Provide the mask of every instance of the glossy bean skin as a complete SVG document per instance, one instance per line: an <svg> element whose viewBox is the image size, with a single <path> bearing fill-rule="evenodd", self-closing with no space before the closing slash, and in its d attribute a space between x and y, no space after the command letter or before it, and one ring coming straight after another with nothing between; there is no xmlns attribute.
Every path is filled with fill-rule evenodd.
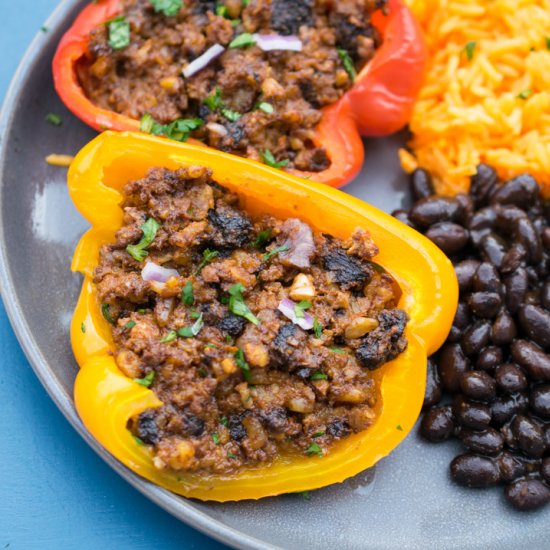
<svg viewBox="0 0 550 550"><path fill-rule="evenodd" d="M517 337L517 329L515 321L508 311L504 310L499 313L495 319L491 329L491 340L495 345L500 346L509 344Z"/></svg>
<svg viewBox="0 0 550 550"><path fill-rule="evenodd" d="M420 227L428 227L439 222L447 221L454 222L460 221L463 215L463 210L461 206L456 200L445 197L432 196L419 200L413 207L410 212L410 218L413 223Z"/></svg>
<svg viewBox="0 0 550 550"><path fill-rule="evenodd" d="M462 430L460 434L460 439L470 452L486 455L496 455L502 451L504 444L504 438L498 431L492 428L489 428L483 431L467 430Z"/></svg>
<svg viewBox="0 0 550 550"><path fill-rule="evenodd" d="M505 482L510 482L526 474L527 473L527 469L525 461L514 453L507 451L505 451L500 454L496 460L500 471L501 480Z"/></svg>
<svg viewBox="0 0 550 550"><path fill-rule="evenodd" d="M477 430L483 430L490 426L491 419L491 410L489 406L481 403L476 403L465 400L463 396L459 395L453 399L452 410L454 417L458 423L465 427Z"/></svg>
<svg viewBox="0 0 550 550"><path fill-rule="evenodd" d="M465 228L457 224L449 222L440 222L433 225L426 231L425 235L441 249L445 254L450 255L458 252L464 248L468 242L469 234Z"/></svg>
<svg viewBox="0 0 550 550"><path fill-rule="evenodd" d="M500 472L498 467L493 459L468 453L456 457L450 464L451 475L455 482L461 485L472 488L478 488L491 486L497 484L500 480Z"/></svg>
<svg viewBox="0 0 550 550"><path fill-rule="evenodd" d="M492 193L497 183L498 179L496 171L490 166L486 164L479 164L475 175L471 177L470 193L477 208L480 208L488 204Z"/></svg>
<svg viewBox="0 0 550 550"><path fill-rule="evenodd" d="M491 403L491 408L492 424L497 427L501 426L512 419L515 414L526 412L528 405L528 399L526 395L522 393L517 393L515 394L498 397Z"/></svg>
<svg viewBox="0 0 550 550"><path fill-rule="evenodd" d="M525 374L521 368L514 364L502 364L495 370L495 379L498 389L502 392L508 394L525 391L528 387L529 383Z"/></svg>
<svg viewBox="0 0 550 550"><path fill-rule="evenodd" d="M531 377L535 380L546 381L550 380L550 356L534 343L524 340L516 340L511 347L512 357L517 364L525 368Z"/></svg>
<svg viewBox="0 0 550 550"><path fill-rule="evenodd" d="M511 429L520 449L529 456L537 458L541 457L545 451L544 433L540 425L531 419L523 415L517 415L512 422Z"/></svg>
<svg viewBox="0 0 550 550"><path fill-rule="evenodd" d="M469 327L466 330L461 341L461 345L462 349L466 355L473 355L478 353L490 343L491 329L491 325L489 321L483 320L478 320Z"/></svg>
<svg viewBox="0 0 550 550"><path fill-rule="evenodd" d="M543 384L535 387L531 390L529 398L531 409L535 415L545 420L550 420L550 384Z"/></svg>
<svg viewBox="0 0 550 550"><path fill-rule="evenodd" d="M490 401L496 396L496 384L494 379L484 371L470 371L465 373L461 376L460 383L460 387L464 395L469 398L480 401Z"/></svg>
<svg viewBox="0 0 550 550"><path fill-rule="evenodd" d="M502 363L503 359L503 353L501 348L494 346L487 346L479 353L475 364L476 368L485 371L494 371L495 368Z"/></svg>
<svg viewBox="0 0 550 550"><path fill-rule="evenodd" d="M540 191L537 183L533 177L527 174L524 174L512 179L500 186L494 188L494 192L491 194L490 201L492 204L513 205L523 209L529 208L535 203Z"/></svg>
<svg viewBox="0 0 550 550"><path fill-rule="evenodd" d="M445 344L440 351L438 355L438 370L439 376L442 386L447 392L452 393L459 391L460 387L460 376L470 368L470 363L464 354L459 344Z"/></svg>
<svg viewBox="0 0 550 550"><path fill-rule="evenodd" d="M471 289L472 285L473 285L474 277L479 267L481 262L478 260L465 260L455 265L455 271L459 285L460 292L465 292Z"/></svg>
<svg viewBox="0 0 550 550"><path fill-rule="evenodd" d="M537 344L542 347L550 347L550 312L538 306L528 304L520 306L519 311L519 318L520 324L528 337Z"/></svg>
<svg viewBox="0 0 550 550"><path fill-rule="evenodd" d="M542 507L550 501L550 489L540 479L524 479L513 482L505 488L505 494L506 498L510 504L519 510L525 511L532 510Z"/></svg>
<svg viewBox="0 0 550 550"><path fill-rule="evenodd" d="M418 168L411 174L410 184L411 192L414 201L417 201L421 199L427 198L435 194L435 192L431 175L425 170Z"/></svg>
<svg viewBox="0 0 550 550"><path fill-rule="evenodd" d="M424 400L423 405L424 409L432 407L441 401L442 393L441 383L437 366L430 358L428 361L427 376Z"/></svg>
<svg viewBox="0 0 550 550"><path fill-rule="evenodd" d="M451 409L448 405L443 407L432 407L423 417L420 426L420 435L429 442L438 442L446 440L453 434L454 426Z"/></svg>
<svg viewBox="0 0 550 550"><path fill-rule="evenodd" d="M501 308L502 300L499 294L495 292L475 292L470 294L468 301L468 304L472 312L479 317L489 319L493 318L497 315Z"/></svg>
<svg viewBox="0 0 550 550"><path fill-rule="evenodd" d="M479 292L484 291L502 293L502 283L498 272L495 266L487 262L482 262L479 266L473 280L473 289Z"/></svg>

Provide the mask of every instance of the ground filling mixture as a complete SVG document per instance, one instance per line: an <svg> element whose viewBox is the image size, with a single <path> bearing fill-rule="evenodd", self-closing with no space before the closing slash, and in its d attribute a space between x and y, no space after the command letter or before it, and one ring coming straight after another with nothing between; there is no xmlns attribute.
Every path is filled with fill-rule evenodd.
<svg viewBox="0 0 550 550"><path fill-rule="evenodd" d="M330 161L324 149L313 143L314 130L322 115L320 108L335 102L352 86L355 75L372 57L381 40L370 21L370 13L384 6L386 0L341 0L335 3L323 0L227 0L219 2L200 0L121 0L122 8L121 16L95 29L91 34L87 53L78 67L80 81L87 95L96 105L142 121L142 130L179 139L196 138L215 148L281 167L285 166L308 171L320 171L329 167ZM301 51L264 51L256 34L278 36L284 47L301 47ZM219 56L205 64L203 54L216 45L225 48ZM206 66L186 77L181 70L193 72L193 61Z"/></svg>
<svg viewBox="0 0 550 550"><path fill-rule="evenodd" d="M143 180L129 182L124 189L124 222L113 244L103 246L95 278L103 315L112 324L116 362L125 375L152 389L165 405L147 410L130 420L128 427L139 442L152 447L156 468L224 473L275 459L281 453L293 452L311 456L326 453L333 442L366 429L376 419L377 391L371 372L397 356L408 346L404 333L408 315L396 307L400 292L394 280L371 260L379 251L367 232L358 228L346 242L314 231L299 219L278 220L268 215L253 221L238 205L238 197L212 181L209 169L191 166L174 172L154 167Z"/></svg>

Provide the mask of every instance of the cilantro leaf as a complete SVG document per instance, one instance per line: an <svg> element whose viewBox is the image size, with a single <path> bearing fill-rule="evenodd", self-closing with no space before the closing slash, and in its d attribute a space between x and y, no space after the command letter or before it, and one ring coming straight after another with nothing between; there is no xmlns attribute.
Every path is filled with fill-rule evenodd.
<svg viewBox="0 0 550 550"><path fill-rule="evenodd" d="M477 44L476 41L470 41L464 46L463 51L467 57L468 61L472 61L475 49Z"/></svg>
<svg viewBox="0 0 550 550"><path fill-rule="evenodd" d="M288 159L281 161L277 161L274 156L272 152L268 150L266 150L261 154L261 158L264 164L274 168L280 169L288 165L289 161Z"/></svg>
<svg viewBox="0 0 550 550"><path fill-rule="evenodd" d="M153 243L160 225L154 218L149 218L141 227L143 235L139 243L135 245L128 245L126 248L127 252L137 261L141 262L148 256L148 252L145 250Z"/></svg>
<svg viewBox="0 0 550 550"><path fill-rule="evenodd" d="M191 307L194 303L195 298L194 297L193 286L191 281L188 281L184 287L182 291L181 297L181 301L186 305Z"/></svg>
<svg viewBox="0 0 550 550"><path fill-rule="evenodd" d="M125 49L130 43L130 26L128 21L122 15L107 22L108 32L108 42L110 47L114 50Z"/></svg>
<svg viewBox="0 0 550 550"><path fill-rule="evenodd" d="M317 318L314 318L313 328L315 336L318 339L322 337L323 327L322 325Z"/></svg>
<svg viewBox="0 0 550 550"><path fill-rule="evenodd" d="M189 327L185 327L178 330L177 332L179 336L187 338L193 338L199 334L204 325L203 314L201 313L193 325Z"/></svg>
<svg viewBox="0 0 550 550"><path fill-rule="evenodd" d="M165 16L170 17L176 16L179 12L183 6L183 0L150 0L150 4L153 6L156 13L162 12Z"/></svg>
<svg viewBox="0 0 550 550"><path fill-rule="evenodd" d="M61 126L63 121L60 115L53 113L48 113L46 117L46 121L51 124L55 126Z"/></svg>
<svg viewBox="0 0 550 550"><path fill-rule="evenodd" d="M176 339L177 337L177 332L175 331L170 331L165 337L160 340L160 343L168 343Z"/></svg>
<svg viewBox="0 0 550 550"><path fill-rule="evenodd" d="M240 368L243 374L244 378L247 382L250 382L251 376L250 367L245 358L243 350L239 348L234 356L238 367Z"/></svg>
<svg viewBox="0 0 550 550"><path fill-rule="evenodd" d="M205 104L211 111L215 111L223 106L223 103L221 99L221 89L218 87L216 87L215 91L205 99L203 100L203 104Z"/></svg>
<svg viewBox="0 0 550 550"><path fill-rule="evenodd" d="M525 100L529 98L533 93L534 92L530 89L525 89L527 90L524 90L517 95L517 98Z"/></svg>
<svg viewBox="0 0 550 550"><path fill-rule="evenodd" d="M229 310L234 314L242 317L246 319L250 322L256 325L260 323L256 316L251 311L245 302L242 294L246 289L242 284L238 283L229 288L230 299L229 300Z"/></svg>
<svg viewBox="0 0 550 550"><path fill-rule="evenodd" d="M306 454L309 456L315 455L315 454L322 458L323 454L322 448L316 443L314 442L309 445L309 446L306 450Z"/></svg>
<svg viewBox="0 0 550 550"><path fill-rule="evenodd" d="M306 300L303 300L294 306L294 312L297 318L303 318L305 315L305 310L306 310L312 307L312 303L311 302Z"/></svg>
<svg viewBox="0 0 550 550"><path fill-rule="evenodd" d="M203 259L199 265L196 272L196 275L199 275L204 267L209 263L215 259L219 254L219 252L214 250L206 249L203 252Z"/></svg>
<svg viewBox="0 0 550 550"><path fill-rule="evenodd" d="M107 322L113 325L115 324L115 321L110 312L110 305L105 303L101 306L102 317L103 316Z"/></svg>
<svg viewBox="0 0 550 550"><path fill-rule="evenodd" d="M266 113L271 115L274 111L273 105L269 103L265 102L261 102L257 105L257 109L261 110Z"/></svg>
<svg viewBox="0 0 550 550"><path fill-rule="evenodd" d="M220 439L218 433L213 433L212 435L212 439L215 444L218 445L220 444Z"/></svg>
<svg viewBox="0 0 550 550"><path fill-rule="evenodd" d="M140 379L136 378L133 379L133 381L145 387L149 388L152 384L155 377L155 371L150 371L145 377Z"/></svg>
<svg viewBox="0 0 550 550"><path fill-rule="evenodd" d="M226 107L222 107L224 108L221 108L221 112L224 117L231 122L235 122L240 119L242 115L241 114Z"/></svg>
<svg viewBox="0 0 550 550"><path fill-rule="evenodd" d="M325 373L319 372L315 372L310 376L310 380L314 381L319 380L327 380L328 378L328 377Z"/></svg>
<svg viewBox="0 0 550 550"><path fill-rule="evenodd" d="M228 47L231 48L242 48L257 44L256 41L252 34L248 33L243 33L236 36L230 43Z"/></svg>
<svg viewBox="0 0 550 550"><path fill-rule="evenodd" d="M262 260L265 261L263 262L268 261L276 255L289 249L289 246L285 245L276 248L266 253L262 256Z"/></svg>
<svg viewBox="0 0 550 550"><path fill-rule="evenodd" d="M136 322L134 321L129 321L129 322L125 324L124 328L128 330L129 330L135 326L136 326Z"/></svg>
<svg viewBox="0 0 550 550"><path fill-rule="evenodd" d="M348 74L351 80L354 81L357 75L354 63L351 57L348 52L344 49L338 48L337 51L344 68Z"/></svg>
<svg viewBox="0 0 550 550"><path fill-rule="evenodd" d="M183 119L178 119L166 125L163 125L157 122L150 114L146 113L140 120L140 130L145 133L164 136L175 141L184 142L188 139L192 131L200 128L203 124L203 120L199 118Z"/></svg>
<svg viewBox="0 0 550 550"><path fill-rule="evenodd" d="M254 248L262 248L266 246L268 244L272 237L271 230L267 229L265 230L260 231L257 237L253 243Z"/></svg>

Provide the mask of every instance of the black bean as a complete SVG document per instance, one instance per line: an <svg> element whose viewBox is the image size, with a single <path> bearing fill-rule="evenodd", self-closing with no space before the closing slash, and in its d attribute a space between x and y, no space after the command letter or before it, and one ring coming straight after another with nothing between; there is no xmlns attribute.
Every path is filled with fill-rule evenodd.
<svg viewBox="0 0 550 550"><path fill-rule="evenodd" d="M420 433L423 438L431 442L438 442L446 440L452 435L454 427L451 410L450 406L445 406L441 407L434 407L428 410L423 417L420 426Z"/></svg>
<svg viewBox="0 0 550 550"><path fill-rule="evenodd" d="M197 416L187 411L186 411L181 414L181 418L183 423L184 432L191 436L199 437L203 433L205 428L205 424L204 420Z"/></svg>
<svg viewBox="0 0 550 550"><path fill-rule="evenodd" d="M520 325L531 340L542 347L546 347L550 346L550 313L542 308L534 305L525 305L519 308L519 317Z"/></svg>
<svg viewBox="0 0 550 550"><path fill-rule="evenodd" d="M523 209L527 209L537 201L540 191L538 185L533 177L527 174L522 174L508 181L501 186L495 187L490 197L491 204L509 204L517 206Z"/></svg>
<svg viewBox="0 0 550 550"><path fill-rule="evenodd" d="M154 409L148 409L139 414L135 428L135 435L146 444L153 445L159 441L161 437L160 431L156 421L157 413Z"/></svg>
<svg viewBox="0 0 550 550"><path fill-rule="evenodd" d="M451 476L458 484L472 488L478 488L491 486L499 482L500 474L499 468L493 459L472 454L463 454L454 458L450 466Z"/></svg>
<svg viewBox="0 0 550 550"><path fill-rule="evenodd" d="M496 460L499 467L501 480L505 482L510 482L526 474L527 470L525 462L522 458L515 454L505 450Z"/></svg>
<svg viewBox="0 0 550 550"><path fill-rule="evenodd" d="M475 403L467 401L460 395L458 395L453 399L452 410L455 419L460 425L477 430L483 430L487 428L491 421L491 411L488 405L480 403Z"/></svg>
<svg viewBox="0 0 550 550"><path fill-rule="evenodd" d="M465 356L459 344L445 344L441 349L438 356L438 371L442 386L447 392L454 393L460 390L460 376L470 368L470 364L468 360Z"/></svg>
<svg viewBox="0 0 550 550"><path fill-rule="evenodd" d="M523 265L527 258L527 251L523 245L519 243L513 243L504 255L500 269L501 273L506 274L514 272L518 268Z"/></svg>
<svg viewBox="0 0 550 550"><path fill-rule="evenodd" d="M437 366L432 359L428 359L427 372L427 377L423 407L428 408L434 406L441 400L442 392Z"/></svg>
<svg viewBox="0 0 550 550"><path fill-rule="evenodd" d="M503 359L503 353L501 348L494 346L488 346L479 353L476 362L476 368L485 371L493 371L496 367L502 363Z"/></svg>
<svg viewBox="0 0 550 550"><path fill-rule="evenodd" d="M506 304L511 314L516 313L524 302L528 288L528 278L527 269L521 267L505 278L504 282L506 290Z"/></svg>
<svg viewBox="0 0 550 550"><path fill-rule="evenodd" d="M499 269L502 265L507 248L505 240L494 233L489 233L480 240L479 247L480 251L484 259L492 264Z"/></svg>
<svg viewBox="0 0 550 550"><path fill-rule="evenodd" d="M550 380L550 355L544 353L544 351L534 343L524 340L515 340L511 347L512 356L515 362L526 369L530 377L535 380L544 381Z"/></svg>
<svg viewBox="0 0 550 550"><path fill-rule="evenodd" d="M460 434L460 439L469 450L475 453L487 455L495 455L503 449L504 440L501 434L496 430L492 428L489 428L483 431L475 431L463 429Z"/></svg>
<svg viewBox="0 0 550 550"><path fill-rule="evenodd" d="M496 171L491 167L485 164L479 164L475 175L471 177L470 195L471 195L477 208L481 207L487 204L489 200L489 198L498 179Z"/></svg>
<svg viewBox="0 0 550 550"><path fill-rule="evenodd" d="M548 281L542 286L541 293L541 305L548 310L550 310L550 281Z"/></svg>
<svg viewBox="0 0 550 550"><path fill-rule="evenodd" d="M541 473L544 478L547 482L550 482L550 457L547 457L543 459L541 469Z"/></svg>
<svg viewBox="0 0 550 550"><path fill-rule="evenodd" d="M542 232L541 237L542 243L546 250L550 251L550 227L546 227Z"/></svg>
<svg viewBox="0 0 550 550"><path fill-rule="evenodd" d="M473 284L473 289L476 291L487 291L500 293L502 290L502 284L497 270L495 266L487 262L483 262L479 266L474 277Z"/></svg>
<svg viewBox="0 0 550 550"><path fill-rule="evenodd" d="M496 318L492 326L491 333L491 341L496 345L506 345L511 343L517 335L517 330L516 325L511 315L506 311L501 311Z"/></svg>
<svg viewBox="0 0 550 550"><path fill-rule="evenodd" d="M513 233L515 225L519 219L527 218L527 214L524 210L512 205L501 206L500 204L494 207L496 215L496 221L495 225L497 229L509 235Z"/></svg>
<svg viewBox="0 0 550 550"><path fill-rule="evenodd" d="M410 188L414 201L417 201L435 194L435 192L431 176L426 170L420 168L413 171L410 180Z"/></svg>
<svg viewBox="0 0 550 550"><path fill-rule="evenodd" d="M461 205L464 213L463 216L463 220L467 223L473 213L475 209L474 201L470 195L465 193L461 193L454 196L455 200Z"/></svg>
<svg viewBox="0 0 550 550"><path fill-rule="evenodd" d="M267 410L260 411L258 414L261 420L266 427L270 430L277 433L282 433L288 426L288 414L287 410L282 407L274 407Z"/></svg>
<svg viewBox="0 0 550 550"><path fill-rule="evenodd" d="M538 416L546 420L550 420L550 384L543 384L533 388L530 393L530 406L532 411Z"/></svg>
<svg viewBox="0 0 550 550"><path fill-rule="evenodd" d="M479 210L474 213L470 218L467 226L469 230L473 231L492 230L495 226L497 219L497 213L494 207L487 207Z"/></svg>
<svg viewBox="0 0 550 550"><path fill-rule="evenodd" d="M247 437L247 433L242 421L243 415L233 415L229 417L228 424L230 435L233 440L240 441Z"/></svg>
<svg viewBox="0 0 550 550"><path fill-rule="evenodd" d="M512 364L505 364L498 366L495 372L495 380L498 387L503 393L515 393L524 391L528 386L528 381L522 369L516 365Z"/></svg>
<svg viewBox="0 0 550 550"><path fill-rule="evenodd" d="M465 330L461 343L462 349L466 355L471 355L479 353L483 348L487 346L490 340L491 332L491 322L484 320L478 320Z"/></svg>
<svg viewBox="0 0 550 550"><path fill-rule="evenodd" d="M410 211L410 218L416 225L426 228L438 222L446 221L459 222L462 218L463 214L463 210L460 204L452 198L434 196L419 200Z"/></svg>
<svg viewBox="0 0 550 550"><path fill-rule="evenodd" d="M451 328L446 341L450 343L457 343L461 341L463 331L454 325Z"/></svg>
<svg viewBox="0 0 550 550"><path fill-rule="evenodd" d="M459 302L456 313L454 318L453 325L460 329L464 329L471 324L471 316L468 304L464 302Z"/></svg>
<svg viewBox="0 0 550 550"><path fill-rule="evenodd" d="M300 26L311 26L313 21L313 2L310 0L273 0L271 7L271 12L270 27L282 35L293 35L298 34ZM335 26L340 40L349 43L350 37L345 38L339 35L345 34L346 26L344 20Z"/></svg>
<svg viewBox="0 0 550 550"><path fill-rule="evenodd" d="M469 296L468 303L473 313L479 317L486 318L492 318L496 316L500 309L502 302L502 300L499 294L494 292L474 292Z"/></svg>
<svg viewBox="0 0 550 550"><path fill-rule="evenodd" d="M489 401L495 397L496 391L496 385L494 379L485 372L481 371L470 371L462 374L460 381L460 386L464 394L471 399L483 401Z"/></svg>
<svg viewBox="0 0 550 550"><path fill-rule="evenodd" d="M526 395L522 393L515 394L498 397L491 403L492 424L496 426L501 426L512 419L515 414L526 412L528 405L528 399Z"/></svg>
<svg viewBox="0 0 550 550"><path fill-rule="evenodd" d="M426 231L425 236L437 245L445 254L450 255L458 252L464 248L468 242L469 235L466 229L460 225L449 222L441 222L433 225Z"/></svg>
<svg viewBox="0 0 550 550"><path fill-rule="evenodd" d="M471 289L476 272L481 262L477 260L470 260L465 260L455 265L455 271L459 285L460 291L463 292L467 291Z"/></svg>
<svg viewBox="0 0 550 550"><path fill-rule="evenodd" d="M516 508L523 511L532 510L540 507L546 504L550 499L550 490L543 482L538 479L524 479L513 482L505 488L505 496L509 503Z"/></svg>
<svg viewBox="0 0 550 550"><path fill-rule="evenodd" d="M410 219L408 211L400 209L393 211L391 215L406 225L415 229L418 229L415 225Z"/></svg>
<svg viewBox="0 0 550 550"><path fill-rule="evenodd" d="M531 221L527 218L523 218L518 220L514 229L514 239L525 247L528 254L529 260L532 263L537 263L541 261L542 257L542 243L540 237L537 233Z"/></svg>
<svg viewBox="0 0 550 550"><path fill-rule="evenodd" d="M329 423L326 430L327 434L331 436L336 438L340 438L345 436L349 434L351 430L347 421L339 418L337 418Z"/></svg>
<svg viewBox="0 0 550 550"><path fill-rule="evenodd" d="M237 337L243 332L245 327L247 323L246 319L238 316L231 313L227 313L218 323L218 327L221 331L230 335L230 336Z"/></svg>
<svg viewBox="0 0 550 550"><path fill-rule="evenodd" d="M542 456L545 450L544 432L539 424L526 416L522 415L517 415L512 422L511 426L512 432L517 442L520 449L528 455L538 458Z"/></svg>

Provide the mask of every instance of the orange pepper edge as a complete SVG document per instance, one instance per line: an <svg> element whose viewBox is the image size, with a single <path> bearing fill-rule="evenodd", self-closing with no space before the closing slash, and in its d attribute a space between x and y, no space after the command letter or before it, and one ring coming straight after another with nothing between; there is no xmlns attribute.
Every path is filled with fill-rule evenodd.
<svg viewBox="0 0 550 550"><path fill-rule="evenodd" d="M357 76L354 86L337 102L322 109L323 116L315 131L313 140L317 146L325 148L332 165L322 172L288 171L338 188L353 179L360 171L364 158L364 150L360 135L373 136L388 135L401 129L409 120L414 100L421 87L427 57L422 32L408 8L399 0L388 0L389 15L385 16L380 12L374 13L373 20L384 37L384 42L373 58ZM87 5L80 13L60 42L53 61L53 73L55 88L68 109L87 124L99 131L109 129L121 131L138 131L140 127L139 121L94 105L87 97L78 80L75 67L86 51L90 31L120 13L120 0L102 0ZM195 139L189 143L199 144Z"/></svg>
<svg viewBox="0 0 550 550"><path fill-rule="evenodd" d="M342 192L239 157L235 157L207 148L173 142L144 134L105 132L84 147L74 160L69 171L69 192L76 206L93 227L83 236L74 254L72 269L85 275L82 292L73 317L71 335L74 352L81 369L75 383L75 404L84 424L100 443L124 464L140 475L176 493L203 500L225 501L260 498L284 493L310 490L341 481L373 465L399 444L413 427L421 408L425 384L426 358L442 344L452 323L458 299L457 283L451 263L430 241L390 216ZM91 277L98 262L98 250L103 243L112 242L122 220L120 188L129 180L143 177L149 167L160 166L172 169L191 164L212 168L214 179L239 195L243 207L253 216L266 212L278 217L297 216L320 231L345 239L357 226L366 227L381 250L376 260L395 277L403 292L400 304L411 317L406 333L409 343L407 351L374 373L380 387L382 405L380 415L371 427L334 444L324 457L286 456L269 465L246 470L234 476L207 475L163 472L154 468L149 449L137 444L126 427L128 418L148 408L162 404L152 392L124 376L117 367L112 354L114 350L108 323L102 317Z"/></svg>

